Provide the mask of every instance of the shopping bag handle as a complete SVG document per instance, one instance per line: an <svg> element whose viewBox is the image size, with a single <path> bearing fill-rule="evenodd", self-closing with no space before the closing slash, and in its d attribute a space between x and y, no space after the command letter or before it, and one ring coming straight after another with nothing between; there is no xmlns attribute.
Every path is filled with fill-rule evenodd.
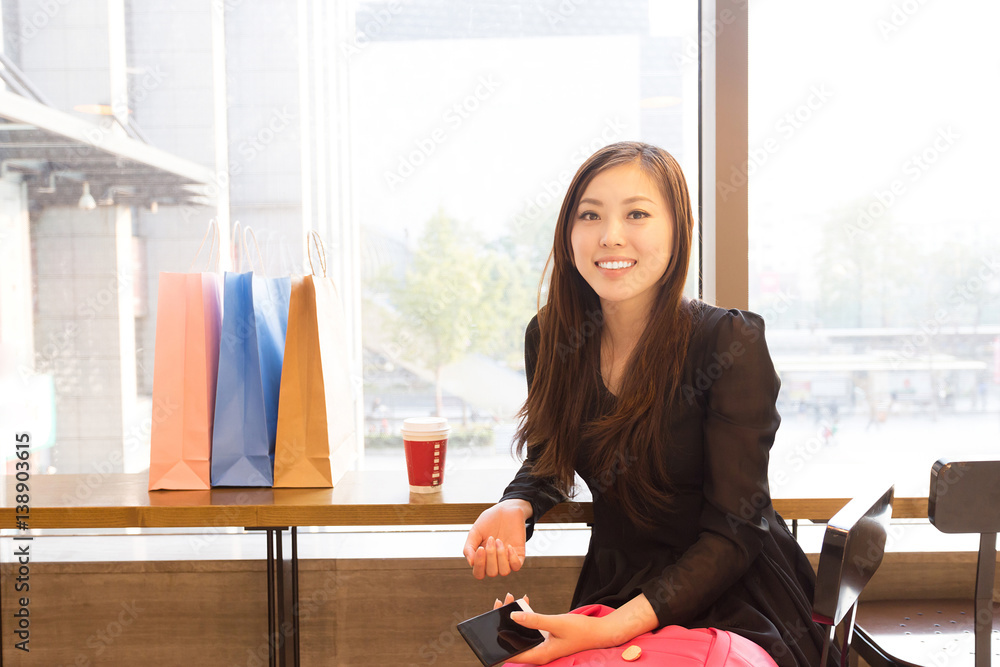
<svg viewBox="0 0 1000 667"><path fill-rule="evenodd" d="M318 232L312 229L308 235L308 257L311 271L313 275L317 274L312 257L312 252L314 245L317 252L322 272L322 277L327 277L327 268L325 247Z"/></svg>
<svg viewBox="0 0 1000 667"><path fill-rule="evenodd" d="M216 219L212 218L209 222L205 234L189 268L189 273L194 271L195 265L201 255L205 243L211 235L211 243L206 268L210 268L212 272L217 272L221 253L221 245L219 241L219 226ZM213 255L215 257L214 266L212 262Z"/></svg>
<svg viewBox="0 0 1000 667"><path fill-rule="evenodd" d="M230 240L230 257L232 264L233 272L241 273L243 256L241 251L242 231L242 223L238 220L233 223Z"/></svg>
<svg viewBox="0 0 1000 667"><path fill-rule="evenodd" d="M266 275L265 264L256 235L252 228L248 226L243 229L243 245L246 257L251 271L255 271L252 256L250 250L249 240L252 240L257 252L258 257L260 261L260 275Z"/></svg>

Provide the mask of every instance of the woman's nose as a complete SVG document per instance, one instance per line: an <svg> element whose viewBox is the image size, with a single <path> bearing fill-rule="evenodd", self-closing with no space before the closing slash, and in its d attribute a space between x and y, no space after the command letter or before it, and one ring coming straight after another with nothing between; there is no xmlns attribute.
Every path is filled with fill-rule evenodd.
<svg viewBox="0 0 1000 667"><path fill-rule="evenodd" d="M602 247L607 247L620 246L624 245L623 224L621 220L614 216L608 219L604 227L601 243Z"/></svg>

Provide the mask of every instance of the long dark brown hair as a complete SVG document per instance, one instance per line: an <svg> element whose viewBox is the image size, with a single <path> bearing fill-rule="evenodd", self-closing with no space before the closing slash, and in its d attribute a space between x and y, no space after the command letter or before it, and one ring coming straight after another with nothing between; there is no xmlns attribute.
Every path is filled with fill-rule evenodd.
<svg viewBox="0 0 1000 667"><path fill-rule="evenodd" d="M681 389L683 364L692 325L692 304L683 297L692 241L693 216L686 182L678 162L663 149L639 142L620 142L600 149L581 166L571 183L558 216L553 246L546 268L551 267L547 304L538 310L540 340L532 383L519 415L521 422L516 437L519 456L527 446L534 459L532 474L553 481L564 493L571 494L579 442L589 440L591 482L607 498L617 503L636 525L653 526L653 514L670 506L671 488L663 447L671 412ZM673 247L669 263L659 281L659 289L646 326L624 370L617 399L604 405L600 390L600 354L603 314L598 296L575 267L570 237L580 199L593 178L602 171L625 164L636 164L660 188L674 219ZM589 422L585 417L600 411L607 415Z"/></svg>

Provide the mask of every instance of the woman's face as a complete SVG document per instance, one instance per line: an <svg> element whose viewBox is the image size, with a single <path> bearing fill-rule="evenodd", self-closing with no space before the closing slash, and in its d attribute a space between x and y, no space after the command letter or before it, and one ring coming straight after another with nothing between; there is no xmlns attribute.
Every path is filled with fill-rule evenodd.
<svg viewBox="0 0 1000 667"><path fill-rule="evenodd" d="M571 232L571 243L576 268L600 298L605 309L612 304L628 307L631 312L646 314L655 300L657 284L667 268L673 247L674 221L672 213L659 188L641 169L636 162L609 168L596 175L584 191L574 216Z"/></svg>

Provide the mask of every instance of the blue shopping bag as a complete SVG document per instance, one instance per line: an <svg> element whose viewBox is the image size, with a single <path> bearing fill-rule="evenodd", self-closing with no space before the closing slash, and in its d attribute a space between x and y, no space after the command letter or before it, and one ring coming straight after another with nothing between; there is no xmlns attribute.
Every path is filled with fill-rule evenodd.
<svg viewBox="0 0 1000 667"><path fill-rule="evenodd" d="M237 273L226 272L224 282L223 316L220 340L218 379L212 445L211 486L271 486L273 482L273 467L280 382L288 315L290 278L271 278L253 272Z"/></svg>

